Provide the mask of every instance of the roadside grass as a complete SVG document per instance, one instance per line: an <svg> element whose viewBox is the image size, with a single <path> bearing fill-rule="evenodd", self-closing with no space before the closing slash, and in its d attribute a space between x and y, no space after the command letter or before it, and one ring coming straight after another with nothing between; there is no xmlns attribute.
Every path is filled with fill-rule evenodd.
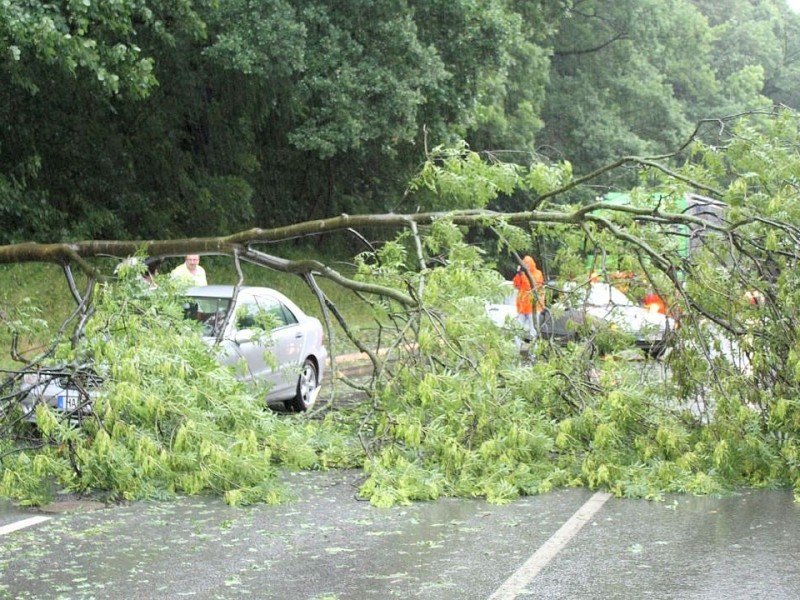
<svg viewBox="0 0 800 600"><path fill-rule="evenodd" d="M39 317L48 322L48 329L44 334L31 338L20 339L17 345L24 359L31 359L44 350L63 322L76 309L76 303L69 289L62 267L52 264L26 263L0 266L0 318L6 325L0 329L0 369L16 369L21 365L12 359L10 351L12 338L8 325L15 319L18 308L24 304L26 297L40 312ZM243 262L241 266L245 284L275 288L294 300L303 310L325 322L318 299L302 278ZM375 327L370 306L353 293L330 281L318 277L318 284L328 298L335 304L346 319L350 328L363 333ZM201 263L206 270L209 284L236 284L239 278L232 258L220 256L202 257ZM356 349L346 337L342 329L331 315L330 320L333 331L333 350L338 354L352 352ZM353 268L347 257L336 261L326 254L325 262L347 277L352 276ZM280 255L292 259L314 259L321 252L307 248L297 248ZM87 284L87 278L77 270L74 274L77 288L83 293ZM112 273L117 260L105 259L95 264L101 264L105 273ZM165 260L162 277L182 261L178 258Z"/></svg>

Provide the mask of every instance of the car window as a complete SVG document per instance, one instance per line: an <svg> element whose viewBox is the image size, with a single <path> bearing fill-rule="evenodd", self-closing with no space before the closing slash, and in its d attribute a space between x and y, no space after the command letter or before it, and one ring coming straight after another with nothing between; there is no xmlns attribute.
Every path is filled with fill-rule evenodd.
<svg viewBox="0 0 800 600"><path fill-rule="evenodd" d="M590 290L587 299L587 304L595 306L605 306L609 305L624 306L629 306L634 304L623 292L609 284L599 283L595 283L590 286Z"/></svg>
<svg viewBox="0 0 800 600"><path fill-rule="evenodd" d="M280 308L281 310L283 323L286 325L290 325L298 323L298 320L295 314L284 304L280 304Z"/></svg>
<svg viewBox="0 0 800 600"><path fill-rule="evenodd" d="M223 325L229 309L231 300L230 298L209 298L203 297L199 298L193 297L188 299L184 304L184 318L195 320L201 323L204 336L217 336L220 330Z"/></svg>
<svg viewBox="0 0 800 600"><path fill-rule="evenodd" d="M237 311L237 329L255 328L274 329L297 323L297 318L286 306L273 298L259 297L252 297L241 303Z"/></svg>
<svg viewBox="0 0 800 600"><path fill-rule="evenodd" d="M615 305L622 306L635 306L635 303L623 292L619 289L613 286L609 286L610 299L610 303Z"/></svg>

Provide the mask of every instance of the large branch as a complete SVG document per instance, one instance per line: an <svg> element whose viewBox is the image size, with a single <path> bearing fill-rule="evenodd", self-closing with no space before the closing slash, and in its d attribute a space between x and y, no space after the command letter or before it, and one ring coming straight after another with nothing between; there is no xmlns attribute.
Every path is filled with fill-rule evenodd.
<svg viewBox="0 0 800 600"><path fill-rule="evenodd" d="M340 276L317 261L292 261L252 250L251 245L274 243L297 238L360 228L375 228L396 229L418 225L428 225L440 219L448 219L457 225L470 227L485 226L499 221L519 225L532 223L575 224L598 218L592 213L599 210L624 212L666 223L677 223L710 226L701 219L678 213L670 213L645 207L638 207L599 202L573 211L529 211L505 213L488 210L470 210L405 214L343 215L270 229L254 228L227 236L170 240L97 240L46 244L28 243L0 246L0 264L32 262L48 262L62 265L75 264L88 274L101 275L86 258L109 257L125 258L141 251L150 256L169 257L194 253L206 255L234 255L238 253L242 259L285 272L301 274L316 270L324 270L330 278L335 279ZM369 284L364 284L365 291L369 291Z"/></svg>
<svg viewBox="0 0 800 600"><path fill-rule="evenodd" d="M104 275L87 259L101 257L125 258L139 252L160 257L194 254L234 256L237 262L241 260L282 272L303 276L316 275L330 280L347 289L391 299L406 307L418 307L418 299L397 289L348 278L321 262L314 260L290 260L258 250L252 246L321 234L365 228L398 229L408 227L415 230L418 225L428 225L439 219L447 219L460 226L477 227L492 226L500 222L521 225L536 223L569 224L579 226L592 221L627 243L639 246L665 273L670 271L669 265L653 248L614 225L607 216L611 212L627 213L637 219L663 226L674 223L717 230L728 235L731 229L689 215L660 211L660 204L653 208L598 202L575 210L557 211L536 210L513 213L502 213L486 210L470 210L408 214L344 215L269 229L255 228L227 236L173 240L137 240L131 241L101 240L48 244L27 243L0 247L0 264L28 262L49 262L59 264L67 268L74 263L93 279L103 279Z"/></svg>

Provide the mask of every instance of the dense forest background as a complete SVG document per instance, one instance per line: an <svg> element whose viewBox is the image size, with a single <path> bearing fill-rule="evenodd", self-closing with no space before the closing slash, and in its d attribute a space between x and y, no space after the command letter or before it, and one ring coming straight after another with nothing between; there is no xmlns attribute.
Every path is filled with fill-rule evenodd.
<svg viewBox="0 0 800 600"><path fill-rule="evenodd" d="M800 17L782 0L384 0L146 0L33 2L12 0L0 6L0 243L110 238L129 239L219 235L257 225L267 227L344 213L407 211L450 208L440 196L434 206L420 206L426 200L404 194L408 182L434 146L467 143L471 149L509 161L571 161L577 175L624 155L658 154L678 148L699 121L783 104L800 108ZM507 194L493 208L513 211L530 205L530 198ZM626 185L624 173L602 183L610 188Z"/></svg>

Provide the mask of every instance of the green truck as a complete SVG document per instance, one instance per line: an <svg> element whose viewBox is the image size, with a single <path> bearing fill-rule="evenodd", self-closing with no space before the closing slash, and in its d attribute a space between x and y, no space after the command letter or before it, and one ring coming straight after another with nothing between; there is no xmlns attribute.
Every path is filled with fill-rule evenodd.
<svg viewBox="0 0 800 600"><path fill-rule="evenodd" d="M662 203L664 212L680 213L699 218L713 225L722 225L726 206L723 202L694 193L687 193L677 197L655 194L651 195L653 208ZM678 254L686 260L702 245L704 236L709 232L705 227L691 227L687 225L676 225L669 233L675 236L678 246ZM587 268L590 272L595 271L606 273L618 270L616 257L605 255L603 248L597 251L587 248ZM616 205L627 205L631 203L631 194L622 192L611 192L598 199L603 202ZM601 214L610 212L605 209L597 212Z"/></svg>

